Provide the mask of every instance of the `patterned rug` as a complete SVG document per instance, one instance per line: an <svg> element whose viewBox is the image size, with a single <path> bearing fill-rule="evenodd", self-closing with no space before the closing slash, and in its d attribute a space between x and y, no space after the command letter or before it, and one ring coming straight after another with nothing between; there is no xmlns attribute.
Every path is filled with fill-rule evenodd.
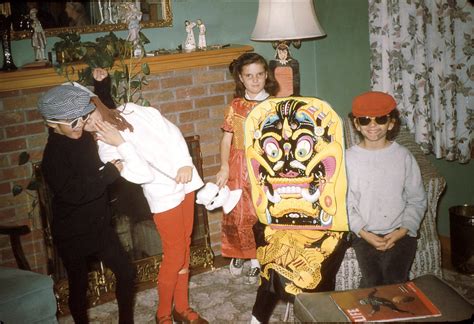
<svg viewBox="0 0 474 324"><path fill-rule="evenodd" d="M201 315L211 323L249 323L251 316L251 312L258 286L256 285L249 285L245 283L245 276L237 277L231 276L227 266L212 271L192 276L190 280L190 303L193 308L199 311ZM135 310L135 323L139 324L146 323L155 323L155 315L157 304L157 293L156 289L149 289L138 293L136 297ZM107 324L117 323L118 318L117 303L114 301L94 307L89 310L89 317L92 324ZM273 313L271 320L273 322L281 322L284 320L287 307L286 303L279 303ZM58 319L60 324L73 324L72 316L65 316ZM294 322L294 318L292 312L292 307L289 308L288 321ZM245 263L243 273L247 273L249 266L249 262Z"/></svg>
<svg viewBox="0 0 474 324"><path fill-rule="evenodd" d="M244 276L235 278L231 276L227 266L212 271L200 274L191 277L190 288L190 305L197 310L211 323L248 323L251 317L251 311L255 298L257 285L246 285ZM148 289L137 294L135 308L135 323L155 323L154 315L156 310L157 300L157 294L156 289ZM463 275L450 270L443 270L443 279L474 305L474 276ZM89 309L89 317L92 323L108 324L117 323L117 302L110 302ZM285 320L286 304L280 303L276 307L270 322L281 322ZM73 324L71 316L66 316L59 318L59 324ZM288 322L294 322L294 315L290 306L288 317ZM248 269L248 262L244 267L244 274Z"/></svg>

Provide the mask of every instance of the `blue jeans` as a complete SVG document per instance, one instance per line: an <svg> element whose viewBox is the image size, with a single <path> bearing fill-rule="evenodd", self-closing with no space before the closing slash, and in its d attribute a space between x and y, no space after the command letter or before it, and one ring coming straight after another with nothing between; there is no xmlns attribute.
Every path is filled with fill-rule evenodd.
<svg viewBox="0 0 474 324"><path fill-rule="evenodd" d="M415 256L417 244L417 238L406 235L395 243L391 249L384 251L377 250L365 240L359 237L353 238L352 247L354 248L362 275L359 287L362 288L374 287L374 286L400 283L408 281L409 271Z"/></svg>

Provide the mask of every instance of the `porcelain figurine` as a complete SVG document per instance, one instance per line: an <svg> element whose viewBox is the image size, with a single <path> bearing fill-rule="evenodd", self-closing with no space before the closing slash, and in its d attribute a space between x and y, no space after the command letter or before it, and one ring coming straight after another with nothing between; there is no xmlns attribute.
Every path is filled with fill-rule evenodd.
<svg viewBox="0 0 474 324"><path fill-rule="evenodd" d="M187 51L191 51L196 49L196 44L194 35L193 30L196 26L196 24L197 23L186 20L185 23L185 29L187 33L186 42L185 40L184 46L184 50Z"/></svg>
<svg viewBox="0 0 474 324"><path fill-rule="evenodd" d="M206 40L206 27L204 24L201 19L197 19L197 25L199 29L198 46L199 49L204 49L207 47Z"/></svg>
<svg viewBox="0 0 474 324"><path fill-rule="evenodd" d="M34 8L30 10L31 27L33 31L31 40L33 49L34 49L36 61L46 61L45 53L45 49L47 41L46 38L45 33L41 24L37 16L38 9Z"/></svg>

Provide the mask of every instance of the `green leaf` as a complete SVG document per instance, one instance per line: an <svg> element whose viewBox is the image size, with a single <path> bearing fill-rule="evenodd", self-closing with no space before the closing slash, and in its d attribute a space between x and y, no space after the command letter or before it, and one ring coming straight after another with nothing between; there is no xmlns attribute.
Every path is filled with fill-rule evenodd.
<svg viewBox="0 0 474 324"><path fill-rule="evenodd" d="M149 44L150 42L148 38L140 31L139 34L139 36L141 44Z"/></svg>
<svg viewBox="0 0 474 324"><path fill-rule="evenodd" d="M150 73L150 69L148 64L146 63L142 63L141 66L141 70L145 75L149 75Z"/></svg>
<svg viewBox="0 0 474 324"><path fill-rule="evenodd" d="M19 158L18 165L22 165L26 164L29 160L30 159L30 155L25 151L20 153Z"/></svg>
<svg viewBox="0 0 474 324"><path fill-rule="evenodd" d="M28 190L37 190L39 188L39 184L37 180L34 177L29 183L27 187Z"/></svg>
<svg viewBox="0 0 474 324"><path fill-rule="evenodd" d="M22 186L21 186L17 184L15 184L12 189L12 192L13 196L16 196L20 194L23 190Z"/></svg>
<svg viewBox="0 0 474 324"><path fill-rule="evenodd" d="M130 82L130 86L132 89L136 89L140 87L141 82L136 80L134 80Z"/></svg>

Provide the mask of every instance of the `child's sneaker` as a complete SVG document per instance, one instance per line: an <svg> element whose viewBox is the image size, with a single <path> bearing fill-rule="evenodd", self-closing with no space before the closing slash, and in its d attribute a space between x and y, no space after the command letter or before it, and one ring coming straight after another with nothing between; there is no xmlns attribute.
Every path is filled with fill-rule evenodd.
<svg viewBox="0 0 474 324"><path fill-rule="evenodd" d="M256 267L251 267L247 275L247 283L251 285L256 284L258 281L259 276L260 272L260 268Z"/></svg>
<svg viewBox="0 0 474 324"><path fill-rule="evenodd" d="M244 260L242 259L236 258L232 258L232 259L229 266L230 273L234 276L240 276L242 272L244 263Z"/></svg>

